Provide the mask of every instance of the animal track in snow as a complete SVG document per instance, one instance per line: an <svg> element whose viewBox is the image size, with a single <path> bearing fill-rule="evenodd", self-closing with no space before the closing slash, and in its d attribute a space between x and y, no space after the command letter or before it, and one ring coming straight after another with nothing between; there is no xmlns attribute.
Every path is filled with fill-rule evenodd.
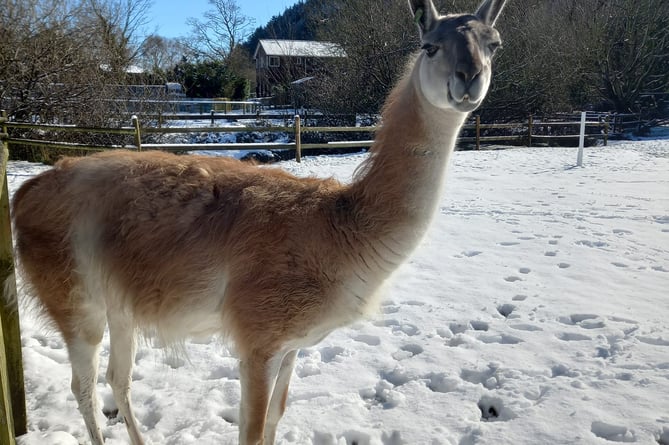
<svg viewBox="0 0 669 445"><path fill-rule="evenodd" d="M370 406L375 405L380 405L385 409L390 409L398 406L403 403L406 397L400 392L395 390L395 385L387 380L383 379L376 384L375 388L362 389L358 392L362 399L367 401Z"/></svg>
<svg viewBox="0 0 669 445"><path fill-rule="evenodd" d="M389 327L400 326L400 322L398 320L394 319L385 319L381 320L377 320L372 323L374 326L381 327Z"/></svg>
<svg viewBox="0 0 669 445"><path fill-rule="evenodd" d="M419 334L420 332L419 328L412 324L407 323L396 326L392 326L392 332L395 333L401 332L408 336L414 336Z"/></svg>
<svg viewBox="0 0 669 445"><path fill-rule="evenodd" d="M511 315L516 308L516 306L512 304L507 303L501 305L497 307L497 311L503 316L507 318Z"/></svg>
<svg viewBox="0 0 669 445"><path fill-rule="evenodd" d="M614 425L599 421L596 421L591 423L591 432L596 436L603 439L614 442L636 442L636 438L634 432L626 427Z"/></svg>
<svg viewBox="0 0 669 445"><path fill-rule="evenodd" d="M581 341L592 340L592 338L586 335L574 333L565 333L557 334L557 338L564 341Z"/></svg>
<svg viewBox="0 0 669 445"><path fill-rule="evenodd" d="M401 360L413 357L423 352L424 351L423 347L417 344L408 344L400 347L400 350L392 354L392 357L396 360Z"/></svg>
<svg viewBox="0 0 669 445"><path fill-rule="evenodd" d="M499 368L498 364L494 363L489 363L487 369L482 370L462 369L460 374L460 378L465 381L476 385L480 384L484 387L491 390L500 388L501 384L499 380L498 372Z"/></svg>
<svg viewBox="0 0 669 445"><path fill-rule="evenodd" d="M565 269L570 267L572 266L568 263L564 263L562 262L557 264L558 268L563 269Z"/></svg>
<svg viewBox="0 0 669 445"><path fill-rule="evenodd" d="M518 245L521 243L513 241L509 241L507 242L500 242L499 245L506 247Z"/></svg>
<svg viewBox="0 0 669 445"><path fill-rule="evenodd" d="M641 342L651 345L656 346L669 346L669 340L666 340L660 337L656 337L654 338L652 337L638 336L635 338Z"/></svg>
<svg viewBox="0 0 669 445"><path fill-rule="evenodd" d="M362 334L361 334L354 337L353 336L353 340L364 343L370 346L376 346L380 345L381 342L380 337L372 335Z"/></svg>
<svg viewBox="0 0 669 445"><path fill-rule="evenodd" d="M482 321L473 320L469 323L473 329L477 331L488 331L489 327L489 323Z"/></svg>
<svg viewBox="0 0 669 445"><path fill-rule="evenodd" d="M517 416L509 409L505 406L501 398L485 395L481 397L478 403L478 407L481 412L481 420L490 422L495 421L509 421Z"/></svg>
<svg viewBox="0 0 669 445"><path fill-rule="evenodd" d="M575 242L576 245L579 245L594 248L601 248L608 247L609 244L605 242L601 241L585 240L580 240Z"/></svg>
<svg viewBox="0 0 669 445"><path fill-rule="evenodd" d="M509 325L510 328L518 330L532 332L538 331L542 331L544 330L540 327L535 325L523 323L518 323L520 324L515 324Z"/></svg>
<svg viewBox="0 0 669 445"><path fill-rule="evenodd" d="M518 271L519 273L524 274L529 274L531 271L531 269L526 267L521 267Z"/></svg>
<svg viewBox="0 0 669 445"><path fill-rule="evenodd" d="M512 282L521 281L521 278L516 276L509 276L504 278L504 280L508 282Z"/></svg>
<svg viewBox="0 0 669 445"><path fill-rule="evenodd" d="M469 250L471 251L463 251L462 254L463 255L466 257L474 257L479 255L483 253L484 252L473 250Z"/></svg>
<svg viewBox="0 0 669 445"><path fill-rule="evenodd" d="M557 252L555 251L546 251L544 254L544 255L549 257L553 257L557 256Z"/></svg>
<svg viewBox="0 0 669 445"><path fill-rule="evenodd" d="M321 347L320 352L322 362L327 363L334 361L340 361L340 357L344 354L345 350L344 348L337 346L332 346L328 347Z"/></svg>
<svg viewBox="0 0 669 445"><path fill-rule="evenodd" d="M598 316L594 314L572 314L567 317L559 317L558 321L564 324L571 325L575 325L585 329L594 329L603 328L605 325L605 321Z"/></svg>
<svg viewBox="0 0 669 445"><path fill-rule="evenodd" d="M395 305L391 303L383 305L382 304L381 311L382 313L386 314L390 314L399 312L400 308L400 307Z"/></svg>
<svg viewBox="0 0 669 445"><path fill-rule="evenodd" d="M497 334L495 335L482 335L477 338L480 341L487 344L495 343L502 344L517 344L523 342L523 340L517 337L511 335L505 334Z"/></svg>

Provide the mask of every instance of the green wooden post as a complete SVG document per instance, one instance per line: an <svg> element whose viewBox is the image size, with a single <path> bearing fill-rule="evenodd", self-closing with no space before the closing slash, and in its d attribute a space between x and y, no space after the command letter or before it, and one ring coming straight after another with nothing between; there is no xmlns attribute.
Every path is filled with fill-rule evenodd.
<svg viewBox="0 0 669 445"><path fill-rule="evenodd" d="M6 138L6 128L3 124L3 140L0 156L0 325L0 356L0 368L3 404L6 404L5 399L9 398L9 408L3 408L0 414L0 429L7 427L13 436L19 436L27 433L27 426L23 370L18 307L16 299L16 285L14 277L13 244L12 244L8 189L6 177L6 168L8 157L8 150L4 138ZM13 437L9 442L3 441L4 437L0 437L0 443L14 443ZM6 122L6 116L4 112L1 121Z"/></svg>

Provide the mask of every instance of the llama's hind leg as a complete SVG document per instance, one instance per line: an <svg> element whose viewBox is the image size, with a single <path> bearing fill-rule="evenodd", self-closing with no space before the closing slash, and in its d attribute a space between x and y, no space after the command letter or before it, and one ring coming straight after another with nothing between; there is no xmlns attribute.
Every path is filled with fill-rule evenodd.
<svg viewBox="0 0 669 445"><path fill-rule="evenodd" d="M97 417L99 413L96 392L97 377L99 358L99 350L100 342L104 328L103 323L98 336L93 337L85 336L77 336L67 339L67 344L72 370L72 376L71 389L78 403L78 408L83 418L93 445L103 445L103 440Z"/></svg>
<svg viewBox="0 0 669 445"><path fill-rule="evenodd" d="M110 357L106 375L107 381L111 386L116 404L120 414L125 424L132 444L140 445L144 443L140 434L136 418L132 409L130 392L132 368L136 350L136 343L135 328L131 321L122 310L114 309L108 312L108 321L110 336Z"/></svg>
<svg viewBox="0 0 669 445"><path fill-rule="evenodd" d="M271 445L275 443L276 429L279 421L285 411L288 393L289 384L295 364L295 360L297 356L298 350L294 350L287 353L283 359L278 373L272 394L268 411L264 437L264 445Z"/></svg>

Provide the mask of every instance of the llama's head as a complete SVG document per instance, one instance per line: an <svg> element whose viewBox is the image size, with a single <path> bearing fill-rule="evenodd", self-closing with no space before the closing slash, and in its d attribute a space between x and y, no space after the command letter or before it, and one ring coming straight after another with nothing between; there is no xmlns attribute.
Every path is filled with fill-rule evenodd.
<svg viewBox="0 0 669 445"><path fill-rule="evenodd" d="M484 0L475 13L440 16L431 0L408 0L420 32L422 52L417 59L420 88L426 99L435 107L454 110L465 113L471 112L481 104L489 88L491 77L491 66L494 53L501 44L500 34L493 26L507 0Z"/></svg>

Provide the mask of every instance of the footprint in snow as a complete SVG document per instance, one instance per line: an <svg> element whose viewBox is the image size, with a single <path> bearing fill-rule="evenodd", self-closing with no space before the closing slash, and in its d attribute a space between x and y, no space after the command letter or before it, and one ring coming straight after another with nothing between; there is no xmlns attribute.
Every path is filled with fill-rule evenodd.
<svg viewBox="0 0 669 445"><path fill-rule="evenodd" d="M597 315L584 313L585 314L572 314L567 317L559 317L558 319L561 323L574 326L578 326L584 329L595 329L602 328L606 325L603 319Z"/></svg>
<svg viewBox="0 0 669 445"><path fill-rule="evenodd" d="M399 333L399 332L403 333L408 336L413 336L417 335L421 332L420 331L418 327L412 324L404 324L397 326L393 326L392 329L393 333Z"/></svg>
<svg viewBox="0 0 669 445"><path fill-rule="evenodd" d="M382 320L377 320L372 323L374 326L381 327L390 327L399 326L400 322L396 319L384 319Z"/></svg>
<svg viewBox="0 0 669 445"><path fill-rule="evenodd" d="M516 306L512 304L507 303L501 305L497 307L497 311L503 316L506 318L510 318L508 317L513 313L516 308Z"/></svg>
<svg viewBox="0 0 669 445"><path fill-rule="evenodd" d="M591 423L591 432L596 436L603 439L614 442L636 442L635 433L626 427L606 423L600 421L596 421Z"/></svg>
<svg viewBox="0 0 669 445"><path fill-rule="evenodd" d="M517 337L511 335L505 334L498 334L494 335L482 335L476 338L480 341L487 344L497 343L498 344L509 344L511 345L520 343L524 341Z"/></svg>
<svg viewBox="0 0 669 445"><path fill-rule="evenodd" d="M339 346L331 346L327 347L322 347L320 350L321 361L324 363L329 363L335 361L341 361L342 357L345 352L345 349Z"/></svg>
<svg viewBox="0 0 669 445"><path fill-rule="evenodd" d="M563 341L581 341L592 340L592 338L586 335L574 333L570 333L564 332L566 333L561 333L557 335L557 338Z"/></svg>
<svg viewBox="0 0 669 445"><path fill-rule="evenodd" d="M488 394L481 397L478 403L478 407L481 412L481 420L490 422L497 421L507 421L517 417L513 411L506 407L502 399L498 397L489 396Z"/></svg>
<svg viewBox="0 0 669 445"><path fill-rule="evenodd" d="M392 354L392 356L395 360L399 361L410 358L422 353L424 351L423 347L417 344L408 344L401 347L400 346L400 350Z"/></svg>
<svg viewBox="0 0 669 445"><path fill-rule="evenodd" d="M353 337L353 340L363 343L364 343L370 346L376 346L380 345L381 342L380 337L372 335L362 334Z"/></svg>
<svg viewBox="0 0 669 445"><path fill-rule="evenodd" d="M489 323L483 321L473 320L469 323L473 330L478 331L488 331L489 327Z"/></svg>
<svg viewBox="0 0 669 445"><path fill-rule="evenodd" d="M508 326L511 328L517 330L525 331L530 332L542 331L544 330L540 327L535 325L523 323L518 323L520 324L512 324Z"/></svg>
<svg viewBox="0 0 669 445"><path fill-rule="evenodd" d="M669 346L669 340L666 340L660 337L658 337L652 338L654 337L637 336L636 339L646 344L656 346Z"/></svg>

